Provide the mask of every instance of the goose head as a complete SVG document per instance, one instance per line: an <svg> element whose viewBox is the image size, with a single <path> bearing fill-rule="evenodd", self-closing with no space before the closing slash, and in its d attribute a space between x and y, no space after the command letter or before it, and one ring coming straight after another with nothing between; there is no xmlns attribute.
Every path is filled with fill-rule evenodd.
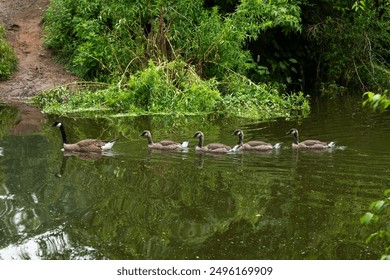
<svg viewBox="0 0 390 280"><path fill-rule="evenodd" d="M204 136L204 134L200 131L196 131L198 132L194 132L196 133L191 137L196 138L203 138Z"/></svg>
<svg viewBox="0 0 390 280"><path fill-rule="evenodd" d="M234 135L238 136L239 140L237 146L243 145L243 141L244 135L243 131L240 129L236 129L233 133L232 135L234 136Z"/></svg>
<svg viewBox="0 0 390 280"><path fill-rule="evenodd" d="M152 139L151 132L149 130L145 130L139 135L142 137L146 137L148 141L148 145L152 145L154 144Z"/></svg>
<svg viewBox="0 0 390 280"><path fill-rule="evenodd" d="M299 134L297 129L293 128L289 130L286 134L290 134L293 135L294 139L294 143L298 144Z"/></svg>
<svg viewBox="0 0 390 280"><path fill-rule="evenodd" d="M235 136L243 137L244 135L243 131L240 129L236 129L233 133L232 135L237 135Z"/></svg>
<svg viewBox="0 0 390 280"><path fill-rule="evenodd" d="M203 147L204 135L201 131L198 131L191 137L195 138L199 138L199 141L197 146L196 149L201 148Z"/></svg>
<svg viewBox="0 0 390 280"><path fill-rule="evenodd" d="M145 130L139 135L142 137L151 137L151 132L147 130Z"/></svg>
<svg viewBox="0 0 390 280"><path fill-rule="evenodd" d="M52 124L52 127L61 127L64 125L60 122L56 121Z"/></svg>

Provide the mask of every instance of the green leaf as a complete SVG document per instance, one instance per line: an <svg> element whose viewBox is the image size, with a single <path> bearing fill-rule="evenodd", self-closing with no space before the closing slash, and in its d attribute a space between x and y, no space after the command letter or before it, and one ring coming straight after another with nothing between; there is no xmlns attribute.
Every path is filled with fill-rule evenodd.
<svg viewBox="0 0 390 280"><path fill-rule="evenodd" d="M360 219L360 222L364 225L369 225L373 220L375 215L373 213L369 212L365 213Z"/></svg>
<svg viewBox="0 0 390 280"><path fill-rule="evenodd" d="M370 210L372 210L377 213L381 212L384 209L386 205L385 206L385 201L383 200L378 200L380 201L375 201L371 203Z"/></svg>
<svg viewBox="0 0 390 280"><path fill-rule="evenodd" d="M370 235L365 241L367 245L373 238L378 236L378 233L376 232L371 234Z"/></svg>
<svg viewBox="0 0 390 280"><path fill-rule="evenodd" d="M374 95L374 93L372 92L365 92L363 95L363 97L367 95L367 99L371 99Z"/></svg>

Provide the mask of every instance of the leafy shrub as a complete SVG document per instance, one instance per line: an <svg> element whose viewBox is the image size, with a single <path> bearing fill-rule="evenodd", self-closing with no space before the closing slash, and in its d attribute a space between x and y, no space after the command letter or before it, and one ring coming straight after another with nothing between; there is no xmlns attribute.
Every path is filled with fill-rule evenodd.
<svg viewBox="0 0 390 280"><path fill-rule="evenodd" d="M384 247L384 252L381 259L385 259L390 260L390 219L389 221L390 214L390 210L389 206L390 200L390 189L386 189L384 193L385 198L381 200L375 201L371 203L369 211L362 216L360 220L362 224L371 227L375 227L375 231L369 235L370 236L366 239L366 243L370 243L375 239L382 243Z"/></svg>
<svg viewBox="0 0 390 280"><path fill-rule="evenodd" d="M336 84L355 88L360 87L365 91L369 90L377 91L390 86L389 80L390 36L390 11L389 6L381 1L370 1L366 0L358 1L334 1L321 0L314 3L304 5L307 9L302 13L307 22L306 31L308 41L309 55L316 72L315 76L321 78L323 82Z"/></svg>
<svg viewBox="0 0 390 280"><path fill-rule="evenodd" d="M79 109L104 108L114 112L126 113L209 113L213 111L217 102L221 98L217 88L218 83L214 80L201 80L190 66L185 66L182 61L178 60L156 66L151 60L148 68L138 72L129 78L127 82L118 87L118 85L110 85L103 89L91 90L71 91L71 85L59 87L49 90L33 98L33 103L41 105L47 112L53 109L58 110L58 106L62 107L63 112Z"/></svg>
<svg viewBox="0 0 390 280"><path fill-rule="evenodd" d="M233 115L250 118L272 118L276 116L283 116L287 118L300 115L307 116L310 111L310 106L307 98L301 92L297 94L280 94L279 85L255 84L242 77L236 76L229 76L230 81L225 88L229 93L223 96L223 100L222 104L223 111L228 112Z"/></svg>
<svg viewBox="0 0 390 280"><path fill-rule="evenodd" d="M306 116L310 110L307 98L302 93L294 94L279 94L279 89L277 85L254 84L241 76L232 74L228 76L229 82L224 87L214 79L203 80L197 75L192 67L178 59L171 62L166 62L156 65L150 60L149 67L138 72L120 85L110 85L92 90L90 86L81 90L72 90L72 85L64 86L49 90L33 98L33 102L42 107L46 112L67 113L85 111L107 110L107 113L138 114L154 114L158 113L173 114L196 114L219 113L248 118L270 118L283 116L288 118L300 115Z"/></svg>
<svg viewBox="0 0 390 280"><path fill-rule="evenodd" d="M387 91L385 91L384 94L376 94L372 92L365 92L363 96L367 98L363 101L363 106L365 106L370 105L370 106L373 110L377 110L381 112L385 111L390 105L390 100L387 96Z"/></svg>
<svg viewBox="0 0 390 280"><path fill-rule="evenodd" d="M246 77L265 70L255 63L250 52L245 47L248 41L257 39L264 30L278 27L287 32L301 31L299 1L259 1L255 0L237 1L236 11L231 13L223 13L216 7L206 8L203 0L182 0L176 1L142 0L134 2L123 1L83 0L52 0L45 16L45 41L48 47L56 49L69 68L81 78L111 83L109 87L98 93L92 92L86 93L90 98L78 93L70 96L63 108L68 108L69 104L77 104L76 99L81 103L80 107L92 107L105 108L118 113L209 113L226 109L235 114L242 110L248 118L261 115L273 116L290 115L294 105L302 101L297 107L306 104L302 95L283 95L279 93L280 87L255 84ZM98 100L88 100L93 97Z"/></svg>
<svg viewBox="0 0 390 280"><path fill-rule="evenodd" d="M187 63L193 64L199 77L215 77L220 79L228 68L245 75L249 69L253 69L257 67L249 52L243 48L248 39L256 39L261 31L279 26L286 31L300 31L300 9L296 3L284 0L272 1L243 1L238 5L235 13L222 15L218 8L206 9L203 0L157 1L141 0L136 2L92 0L52 0L45 16L45 42L48 47L55 49L73 72L85 79L97 79L106 81L123 74L129 75L147 67L150 58L157 64L166 59L171 60L181 56Z"/></svg>
<svg viewBox="0 0 390 280"><path fill-rule="evenodd" d="M4 39L5 34L5 30L4 26L0 24L0 80L4 80L10 77L17 65L17 60L16 55L14 51L10 46Z"/></svg>

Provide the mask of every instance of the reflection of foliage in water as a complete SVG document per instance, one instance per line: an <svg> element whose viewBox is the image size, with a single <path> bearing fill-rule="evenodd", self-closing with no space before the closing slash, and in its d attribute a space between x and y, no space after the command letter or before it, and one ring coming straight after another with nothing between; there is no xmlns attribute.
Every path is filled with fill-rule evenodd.
<svg viewBox="0 0 390 280"><path fill-rule="evenodd" d="M173 139L174 141L190 140L194 133L199 130L210 131L216 134L220 130L221 122L229 123L230 128L233 124L238 127L242 123L242 119L238 118L225 118L221 119L215 115L193 116L182 116L168 115L160 116L119 117L105 118L97 118L93 121L97 124L93 126L90 125L90 119L68 118L64 120L60 117L54 117L48 122L54 122L54 120L59 120L63 121L67 132L71 142L77 141L81 139L91 138L110 139L117 137L122 137L129 140L139 140L141 132L146 129L151 130L154 140L171 139L173 135L179 135L179 139ZM228 130L226 135L230 135L233 131ZM49 128L47 130L53 130Z"/></svg>
<svg viewBox="0 0 390 280"><path fill-rule="evenodd" d="M367 245L374 240L376 240L384 250L381 259L390 260L390 223L388 218L390 214L390 209L389 205L390 199L390 189L388 189L383 192L385 197L384 199L372 202L370 206L370 211L366 212L361 218L361 223L367 226L372 226L370 227L371 233L373 226L375 231L369 235L369 236L366 240Z"/></svg>
<svg viewBox="0 0 390 280"><path fill-rule="evenodd" d="M9 182L10 187L16 192L17 200L14 207L19 209L18 204L31 205L21 210L19 228L23 232L25 237L19 238L15 231L13 240L7 240L5 232L1 234L1 243L18 243L28 240L35 235L41 251L40 257L49 259L74 258L111 258L138 259L195 258L197 250L205 250L202 244L217 233L224 233L232 222L244 220L251 224L255 222L262 205L261 198L267 195L267 189L260 196L253 186L243 190L241 182L229 171L222 171L217 168L199 169L192 165L174 166L181 163L160 164L162 162L147 161L135 163L131 161L124 165L116 158L103 158L98 161L85 161L75 157L67 158L64 175L60 178L53 175L61 165L56 158L58 153L45 156L48 160L45 164L52 172L40 175L29 184L23 181L33 178L32 173L21 180ZM35 204L29 201L31 192L43 203ZM2 228L13 232L18 228L11 223ZM15 190L16 184L31 187L27 190ZM51 229L63 227L63 233L54 232L50 233ZM20 257L29 258L27 251ZM244 201L251 201L249 207Z"/></svg>
<svg viewBox="0 0 390 280"><path fill-rule="evenodd" d="M3 138L7 133L10 129L12 125L15 121L17 117L17 109L13 107L5 105L0 103L0 155L3 155ZM7 214L13 206L12 205L12 201L14 196L8 189L5 183L6 179L3 171L5 166L4 159L0 156L0 197L2 198L0 201L0 217L1 217ZM0 239L3 235L6 236L5 232L5 228L2 223L0 219Z"/></svg>
<svg viewBox="0 0 390 280"><path fill-rule="evenodd" d="M370 211L365 213L361 218L361 223L367 226L369 225L371 226L375 225L376 227L374 232L370 234L368 238L366 239L366 243L370 243L374 239L381 241L381 245L384 251L382 255L381 259L390 259L390 222L389 218L390 214L389 202L390 198L390 189L386 189L384 193L385 198L377 201L373 201L370 206ZM386 89L383 94L376 94L372 92L366 92L363 96L366 98L363 102L363 106L369 106L375 111L383 112L390 107L390 100L388 96L388 92Z"/></svg>
<svg viewBox="0 0 390 280"><path fill-rule="evenodd" d="M237 120L203 119L199 117L179 118L167 117L116 118L91 120L77 119L62 119L72 141L90 137L109 138L120 136L119 145L129 146L126 153L93 161L75 157L66 157L63 162L58 128L49 128L44 132L46 136L38 135L26 138L9 136L13 157L6 159L6 185L15 199L11 202L14 210L0 218L0 252L8 244L23 244L34 239L39 245L39 258L47 259L226 259L290 258L295 259L318 258L329 259L343 255L335 250L352 250L356 247L348 243L351 238L351 232L360 231L351 220L342 219L362 201L347 201L345 194L334 195L332 191L324 191L323 177L310 165L304 166L305 161L301 161L300 165L280 160L276 154L240 154L217 157L192 153L148 153L144 141L138 134L144 129L151 129L155 134L156 141L172 135L174 139L193 135L194 130L203 129L210 135L207 140L231 134L231 127L235 127ZM328 153L316 155L301 153L300 157L308 157L322 163L337 164ZM317 207L322 211L312 211L318 203L326 203L325 207ZM28 258L31 252L27 251L21 257ZM283 157L290 152L281 150ZM15 217L20 217L19 223L15 223ZM344 254L351 257L358 254ZM310 176L318 179L318 184Z"/></svg>
<svg viewBox="0 0 390 280"><path fill-rule="evenodd" d="M111 177L86 175L90 178L84 188L83 192L87 192L90 187L98 197L90 198L90 202L95 202L82 216L73 220L79 225L74 228L83 229L90 233L74 232L79 237L75 239L83 239L83 234L93 239L88 241L108 258L116 258L120 255L124 258L158 259L163 258L183 258L183 256L171 256L175 252L172 247L179 247L189 251L202 246L203 242L218 232L224 232L232 221L243 218L249 220L253 219L254 213L243 214L241 209L236 209L238 203L232 195L235 178L228 179L231 174L215 170L205 172L201 170L198 176L194 177L190 168L183 167L178 173L171 171L179 169L157 163L141 164L125 171L120 167L115 167L115 161L108 172L116 175L115 185L110 184ZM73 203L80 200L79 195L85 197L81 190L73 190ZM77 180L81 177L75 168L67 175ZM244 193L235 194L242 199L249 201L250 197L243 198ZM103 170L94 170L99 174L106 174ZM189 177L193 179L185 181L180 179ZM259 201L253 203L259 208ZM188 254L189 259L195 257ZM219 180L210 180L217 177ZM236 190L242 189L237 186Z"/></svg>
<svg viewBox="0 0 390 280"><path fill-rule="evenodd" d="M0 138L2 138L9 130L12 125L15 121L17 117L18 113L17 109L14 107L9 106L0 103Z"/></svg>

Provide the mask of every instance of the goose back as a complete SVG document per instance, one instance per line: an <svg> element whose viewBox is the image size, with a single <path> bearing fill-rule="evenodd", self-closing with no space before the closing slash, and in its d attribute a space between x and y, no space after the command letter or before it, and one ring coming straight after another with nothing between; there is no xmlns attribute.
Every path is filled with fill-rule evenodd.
<svg viewBox="0 0 390 280"><path fill-rule="evenodd" d="M249 141L245 143L244 142L244 134L242 130L240 129L236 129L233 133L232 135L237 135L239 139L237 145L239 145L241 147L238 149L243 150L262 151L268 151L274 149L274 147L272 144L262 141Z"/></svg>
<svg viewBox="0 0 390 280"><path fill-rule="evenodd" d="M158 142L153 142L151 131L145 130L139 135L148 139L148 148L152 149L165 150L176 150L183 149L188 147L188 142L186 141L182 143L180 143L170 140L162 140Z"/></svg>
<svg viewBox="0 0 390 280"><path fill-rule="evenodd" d="M92 152L96 153L105 151L111 149L115 143L118 139L117 138L110 141L107 141L95 139L85 139L80 141L76 143L71 143L68 141L66 133L63 124L60 122L53 122L55 123L51 126L55 126L60 129L63 142L64 151L83 152Z"/></svg>
<svg viewBox="0 0 390 280"><path fill-rule="evenodd" d="M211 143L205 146L203 145L204 141L204 135L201 131L197 131L193 136L194 139L195 137L199 138L199 140L198 144L195 148L196 151L208 153L226 153L232 151L232 149L231 147L224 144L218 143Z"/></svg>
<svg viewBox="0 0 390 280"><path fill-rule="evenodd" d="M293 139L292 148L297 149L325 149L334 147L334 142L325 142L317 140L307 140L300 142L299 141L299 133L297 129L293 128L286 133L293 135Z"/></svg>

